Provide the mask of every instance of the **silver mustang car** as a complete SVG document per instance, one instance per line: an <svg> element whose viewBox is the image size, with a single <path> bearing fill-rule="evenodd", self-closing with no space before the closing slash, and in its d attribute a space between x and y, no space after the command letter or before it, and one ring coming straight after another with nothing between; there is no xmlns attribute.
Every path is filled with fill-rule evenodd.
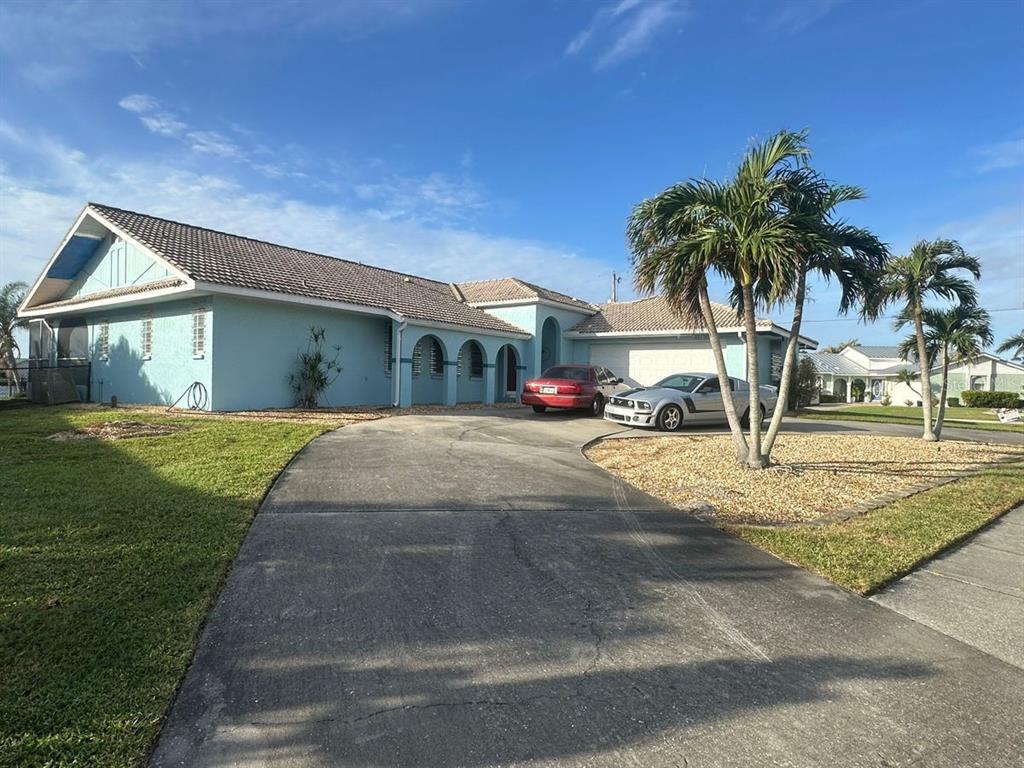
<svg viewBox="0 0 1024 768"><path fill-rule="evenodd" d="M611 397L605 407L604 416L606 420L638 427L656 427L663 430L674 431L686 424L726 423L726 418L718 375L713 373L677 373L664 378L651 387L641 387L617 393ZM744 427L749 426L749 386L746 381L730 377L729 381L736 410ZM773 413L777 400L777 389L762 385L759 390L762 421Z"/></svg>

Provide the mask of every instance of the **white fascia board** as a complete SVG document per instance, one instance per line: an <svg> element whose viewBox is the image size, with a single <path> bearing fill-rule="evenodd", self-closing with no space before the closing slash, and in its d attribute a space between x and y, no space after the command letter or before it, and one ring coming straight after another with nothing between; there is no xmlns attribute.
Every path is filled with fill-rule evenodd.
<svg viewBox="0 0 1024 768"><path fill-rule="evenodd" d="M202 282L195 282L196 291L206 294L226 294L250 299L311 306L373 316L386 317L399 322L405 322L411 325L515 338L531 338L531 334L498 331L469 326L412 318L389 309L279 292Z"/></svg>
<svg viewBox="0 0 1024 768"><path fill-rule="evenodd" d="M518 332L495 330L472 326L427 320L421 320L416 318L406 317L408 324L412 326L450 330L478 335L482 335L497 336L505 338L530 339L534 335L524 332Z"/></svg>
<svg viewBox="0 0 1024 768"><path fill-rule="evenodd" d="M46 275L58 257L60 253L77 230L87 214L89 210L88 206L84 206L79 214L54 251L41 272L25 296L19 308L19 317L32 299L44 280Z"/></svg>
<svg viewBox="0 0 1024 768"><path fill-rule="evenodd" d="M567 330L563 335L570 338L589 339L620 338L635 338L639 339L650 338L695 337L708 337L707 331L691 330L683 330L642 331L624 331L598 332L592 333ZM742 333L743 329L739 327L725 327L717 329L719 333Z"/></svg>
<svg viewBox="0 0 1024 768"><path fill-rule="evenodd" d="M196 293L195 289L191 286L186 284L164 288L156 290L94 300L89 300L58 307L21 310L18 317L27 318L37 318L54 317L77 314L84 312L108 308L117 308L173 299Z"/></svg>
<svg viewBox="0 0 1024 768"><path fill-rule="evenodd" d="M81 226L87 216L91 217L99 224L141 250L181 279L188 285L193 284L191 277L146 246L136 240L123 230L105 218L97 211L87 204L83 208L54 251L36 280L26 295L19 309L19 316L28 316L31 311L25 309L46 278L47 274L62 251ZM85 234L81 236L97 239L102 239L90 234ZM69 286L72 281L65 281Z"/></svg>
<svg viewBox="0 0 1024 768"><path fill-rule="evenodd" d="M538 304L571 311L575 311L581 314L590 315L596 314L599 310L594 308L583 308L575 305L539 298L524 298L526 299L485 301L487 302L464 302L470 306L482 309L529 305Z"/></svg>
<svg viewBox="0 0 1024 768"><path fill-rule="evenodd" d="M386 317L401 322L407 319L402 315L387 309L338 301L280 292L196 281L195 286L196 290L205 294L222 294L242 297L250 299L334 309L359 314Z"/></svg>

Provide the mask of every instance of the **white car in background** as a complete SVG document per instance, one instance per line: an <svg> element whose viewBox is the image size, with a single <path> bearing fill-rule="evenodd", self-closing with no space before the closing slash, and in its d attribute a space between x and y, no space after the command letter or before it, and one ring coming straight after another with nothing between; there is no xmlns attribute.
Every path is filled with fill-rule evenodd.
<svg viewBox="0 0 1024 768"><path fill-rule="evenodd" d="M618 393L609 399L603 415L606 420L635 427L654 427L668 431L676 431L685 424L718 424L727 422L718 375L713 373L677 373L666 377L651 387L641 387ZM749 426L749 386L746 381L730 377L729 382L736 411L744 427ZM759 390L760 400L760 415L762 421L773 413L777 402L777 389L769 386L760 386Z"/></svg>

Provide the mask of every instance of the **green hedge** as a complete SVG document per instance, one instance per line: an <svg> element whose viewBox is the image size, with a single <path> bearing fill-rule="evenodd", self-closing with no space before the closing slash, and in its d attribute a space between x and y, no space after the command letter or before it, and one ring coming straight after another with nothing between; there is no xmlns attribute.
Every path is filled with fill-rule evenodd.
<svg viewBox="0 0 1024 768"><path fill-rule="evenodd" d="M965 405L969 407L996 408L1011 408L1019 405L1020 399L1018 393L1006 391L977 391L969 390L961 392L961 397Z"/></svg>
<svg viewBox="0 0 1024 768"><path fill-rule="evenodd" d="M960 402L959 398L955 397L947 397L947 407L960 407Z"/></svg>

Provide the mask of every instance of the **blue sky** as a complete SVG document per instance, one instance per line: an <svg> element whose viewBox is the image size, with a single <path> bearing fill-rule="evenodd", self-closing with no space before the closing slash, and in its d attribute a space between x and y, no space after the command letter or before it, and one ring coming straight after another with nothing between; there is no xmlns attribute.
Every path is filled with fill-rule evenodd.
<svg viewBox="0 0 1024 768"><path fill-rule="evenodd" d="M7 2L0 6L0 280L33 280L84 202L90 199L444 279L476 279L514 274L597 302L608 298L612 270L625 275L621 295L631 296L623 225L633 204L688 176L726 177L748 144L781 128L810 128L815 166L835 180L865 186L871 199L847 206L846 218L874 230L899 253L920 237L953 236L983 260L982 303L993 312L998 337L1024 325L1024 2L902 2L629 0L614 2L396 2L99 3L79 2ZM835 317L835 298L827 286L815 285L806 332L825 343L852 337L883 344L896 338L885 321L868 327Z"/></svg>

